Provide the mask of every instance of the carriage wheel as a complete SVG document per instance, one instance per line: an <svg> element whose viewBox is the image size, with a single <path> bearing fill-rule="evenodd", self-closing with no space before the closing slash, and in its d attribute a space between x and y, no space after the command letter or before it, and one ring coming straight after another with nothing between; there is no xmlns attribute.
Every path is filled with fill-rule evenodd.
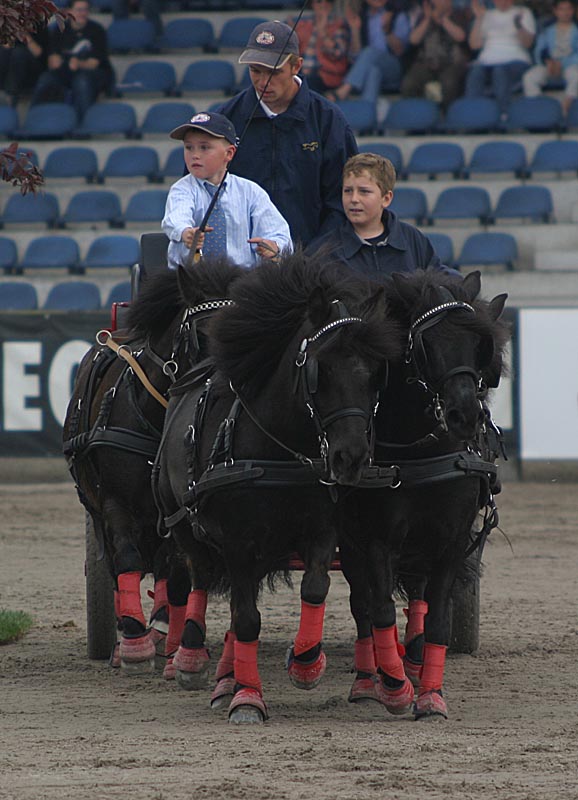
<svg viewBox="0 0 578 800"><path fill-rule="evenodd" d="M87 654L89 659L101 660L109 658L113 647L116 641L116 620L114 608L113 582L108 570L104 559L97 561L98 549L93 520L86 512L86 558L85 565L87 620Z"/></svg>
<svg viewBox="0 0 578 800"><path fill-rule="evenodd" d="M479 648L480 638L479 633L480 611L480 577L479 570L482 554L480 549L469 555L468 562L475 571L469 580L457 580L452 591L450 652L470 654L475 652Z"/></svg>

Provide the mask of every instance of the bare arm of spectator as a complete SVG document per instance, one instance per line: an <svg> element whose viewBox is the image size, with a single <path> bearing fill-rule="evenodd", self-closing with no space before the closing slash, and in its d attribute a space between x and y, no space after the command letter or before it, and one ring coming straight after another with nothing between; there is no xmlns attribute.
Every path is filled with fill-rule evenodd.
<svg viewBox="0 0 578 800"><path fill-rule="evenodd" d="M443 16L440 22L440 24L446 31L451 38L457 43L461 43L465 41L467 36L466 31L458 24L452 20L450 16Z"/></svg>
<svg viewBox="0 0 578 800"><path fill-rule="evenodd" d="M474 23L469 36L469 44L472 50L478 50L482 48L484 42L482 28L486 10L482 0L472 0L471 8L475 18Z"/></svg>
<svg viewBox="0 0 578 800"><path fill-rule="evenodd" d="M347 2L345 10L345 17L351 32L350 56L355 57L361 50L361 28L362 22L361 17L357 10L348 3Z"/></svg>
<svg viewBox="0 0 578 800"><path fill-rule="evenodd" d="M409 40L410 44L416 46L421 43L429 28L432 16L432 12L431 5L428 0L424 0L422 10L422 15L417 25L413 29L410 34Z"/></svg>
<svg viewBox="0 0 578 800"><path fill-rule="evenodd" d="M392 32L393 26L395 21L393 12L389 11L385 11L382 16L382 24L388 47L392 54L398 57L402 55L406 47L406 42L399 38L396 34Z"/></svg>

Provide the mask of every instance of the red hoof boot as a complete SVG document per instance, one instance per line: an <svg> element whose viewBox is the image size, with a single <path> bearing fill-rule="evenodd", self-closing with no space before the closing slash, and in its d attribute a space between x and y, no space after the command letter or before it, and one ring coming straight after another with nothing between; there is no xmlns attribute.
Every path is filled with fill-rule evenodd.
<svg viewBox="0 0 578 800"><path fill-rule="evenodd" d="M121 664L120 655L120 643L116 642L112 649L111 654L109 658L109 666L114 669L120 668Z"/></svg>
<svg viewBox="0 0 578 800"><path fill-rule="evenodd" d="M235 694L235 680L232 674L231 676L226 676L218 680L216 685L211 694L210 701L211 708L215 710L222 708L226 705L228 705Z"/></svg>
<svg viewBox="0 0 578 800"><path fill-rule="evenodd" d="M163 679L167 681L175 680L176 676L176 668L174 665L174 653L167 657L165 666L164 667L162 675Z"/></svg>
<svg viewBox="0 0 578 800"><path fill-rule="evenodd" d="M261 724L268 719L268 715L266 706L260 693L255 688L242 688L236 692L229 706L229 710L228 721L233 724Z"/></svg>
<svg viewBox="0 0 578 800"><path fill-rule="evenodd" d="M414 715L416 720L437 717L447 719L448 715L447 706L441 691L435 689L426 691L418 695L414 707Z"/></svg>
<svg viewBox="0 0 578 800"><path fill-rule="evenodd" d="M422 663L418 663L413 661L406 656L403 660L403 664L405 673L412 683L415 688L418 688L420 684L420 680L422 665Z"/></svg>
<svg viewBox="0 0 578 800"><path fill-rule="evenodd" d="M314 661L310 663L305 663L301 662L296 659L292 648L289 655L288 664L288 675L293 685L297 688L305 690L310 690L316 687L320 682L326 670L326 656L322 649Z"/></svg>
<svg viewBox="0 0 578 800"><path fill-rule="evenodd" d="M143 635L131 638L124 636L121 637L119 650L121 669L126 672L135 674L137 673L150 672L154 671L155 647L148 632Z"/></svg>
<svg viewBox="0 0 578 800"><path fill-rule="evenodd" d="M205 647L197 648L186 648L181 645L175 654L173 663L176 671L176 681L179 686L186 690L194 690L206 687L208 677L208 670L210 657L208 651Z"/></svg>
<svg viewBox="0 0 578 800"><path fill-rule="evenodd" d="M386 708L391 713L395 715L401 715L406 713L411 710L414 697L414 688L410 680L406 677L403 685L398 689L391 689L385 686L380 679L377 683L380 701Z"/></svg>
<svg viewBox="0 0 578 800"><path fill-rule="evenodd" d="M357 677L354 681L347 700L352 703L363 702L367 700L381 702L378 685L378 680L376 676L370 677Z"/></svg>

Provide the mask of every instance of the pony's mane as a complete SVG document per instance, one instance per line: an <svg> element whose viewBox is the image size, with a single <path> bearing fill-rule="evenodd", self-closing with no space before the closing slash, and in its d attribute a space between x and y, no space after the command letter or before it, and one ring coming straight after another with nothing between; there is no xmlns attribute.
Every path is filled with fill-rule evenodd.
<svg viewBox="0 0 578 800"><path fill-rule="evenodd" d="M215 319L211 329L210 348L219 370L236 385L252 384L252 390L258 389L273 372L296 333L306 320L310 297L318 289L330 300L341 300L351 315L363 315L368 324L348 326L341 331L340 346L352 348L361 355L381 360L398 354L398 327L393 323L387 322L383 313L367 313L364 306L373 292L370 283L342 266L327 260L323 254L306 257L301 251L283 257L279 264L262 263L232 286L231 294L234 304ZM315 333L314 328L305 334Z"/></svg>

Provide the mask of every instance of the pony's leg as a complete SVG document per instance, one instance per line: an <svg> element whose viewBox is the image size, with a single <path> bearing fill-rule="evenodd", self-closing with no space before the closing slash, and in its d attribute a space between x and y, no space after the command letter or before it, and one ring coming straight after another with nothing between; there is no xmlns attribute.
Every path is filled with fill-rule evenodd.
<svg viewBox="0 0 578 800"><path fill-rule="evenodd" d="M229 706L228 715L229 722L235 724L262 724L268 717L267 708L264 701L261 681L258 670L257 656L261 623L261 618L257 606L258 584L254 581L240 579L231 584L231 605L233 625L236 637L233 643L234 655L234 668L235 694ZM241 575L243 565L239 565ZM248 568L244 574L250 573Z"/></svg>
<svg viewBox="0 0 578 800"><path fill-rule="evenodd" d="M425 580L409 578L403 580L408 596L408 607L403 609L407 620L404 638L405 655L403 660L406 674L410 679L415 687L419 686L420 675L423 662L424 630L424 622L428 609L427 601L423 600L425 588Z"/></svg>
<svg viewBox="0 0 578 800"><path fill-rule="evenodd" d="M164 657L166 637L168 632L169 616L167 589L168 574L172 545L165 540L161 544L154 556L153 570L154 580L154 590L147 593L153 600L153 606L149 618L149 626L151 637L155 645L157 655Z"/></svg>
<svg viewBox="0 0 578 800"><path fill-rule="evenodd" d="M179 555L174 554L171 560L169 576L167 580L168 624L168 631L165 643L165 657L166 661L163 672L164 680L173 680L176 676L176 669L174 665L174 657L180 645L184 631L188 597L191 589L191 583L189 573L185 562Z"/></svg>
<svg viewBox="0 0 578 800"><path fill-rule="evenodd" d="M135 674L154 670L155 646L146 627L140 594L140 585L142 577L142 572L122 572L117 575L118 607L118 614L122 622L122 631L119 648L120 662L121 669L126 673Z"/></svg>
<svg viewBox="0 0 578 800"><path fill-rule="evenodd" d="M289 652L287 666L289 678L295 687L306 690L314 689L323 677L326 667L326 657L322 647L323 626L325 613L325 602L330 585L329 570L335 550L335 537L333 529L327 529L323 535L317 535L314 541L308 545L305 559L305 570L301 584L301 612L299 629L292 648Z"/></svg>
<svg viewBox="0 0 578 800"><path fill-rule="evenodd" d="M216 684L212 692L210 701L212 709L219 709L229 704L235 693L234 658L235 653L234 644L236 640L236 635L233 630L233 624L231 620L231 626L225 635L223 650L221 656L217 665L215 674Z"/></svg>
<svg viewBox="0 0 578 800"><path fill-rule="evenodd" d="M186 609L184 627L180 645L174 657L173 665L176 671L175 677L178 685L185 690L193 690L204 688L207 684L209 660L209 653L205 645L206 629L206 623L207 591L203 588L194 588L189 594Z"/></svg>

